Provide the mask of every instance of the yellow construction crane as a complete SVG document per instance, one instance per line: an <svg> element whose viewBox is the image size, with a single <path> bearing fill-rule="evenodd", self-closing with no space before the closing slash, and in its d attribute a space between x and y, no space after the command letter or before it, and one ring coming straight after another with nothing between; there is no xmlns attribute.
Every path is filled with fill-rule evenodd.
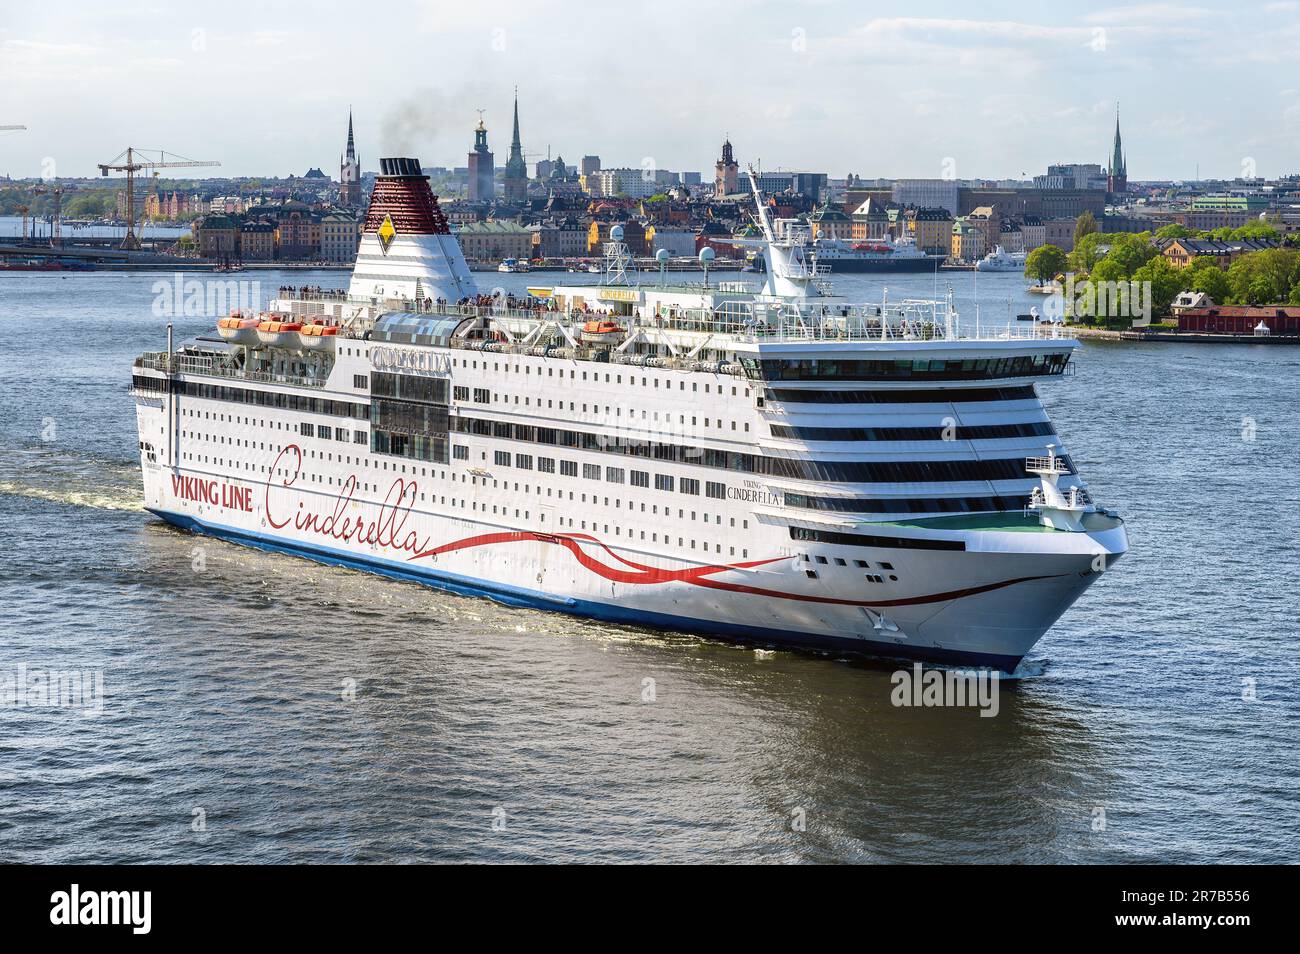
<svg viewBox="0 0 1300 954"><path fill-rule="evenodd" d="M141 246L134 230L135 219L134 208L134 179L137 172L144 171L152 173L161 168L175 168L214 167L219 166L220 162L191 160L184 157L172 155L160 150L141 150L130 147L108 163L99 164L102 176L108 176L111 171L126 172L127 231L121 248L128 251L139 250Z"/></svg>

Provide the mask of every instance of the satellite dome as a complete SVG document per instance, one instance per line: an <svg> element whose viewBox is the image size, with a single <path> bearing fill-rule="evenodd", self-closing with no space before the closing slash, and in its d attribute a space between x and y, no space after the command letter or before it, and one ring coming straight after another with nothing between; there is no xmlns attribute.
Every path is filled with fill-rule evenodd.
<svg viewBox="0 0 1300 954"><path fill-rule="evenodd" d="M610 231L610 237L611 241L619 242L623 240L624 236L624 228L620 225L614 225Z"/></svg>
<svg viewBox="0 0 1300 954"><path fill-rule="evenodd" d="M656 260L660 263L666 263L670 260L671 254L667 248L660 248L655 254Z"/></svg>
<svg viewBox="0 0 1300 954"><path fill-rule="evenodd" d="M716 251L710 246L705 246L699 253L698 259L701 263L706 265L712 263L716 257Z"/></svg>

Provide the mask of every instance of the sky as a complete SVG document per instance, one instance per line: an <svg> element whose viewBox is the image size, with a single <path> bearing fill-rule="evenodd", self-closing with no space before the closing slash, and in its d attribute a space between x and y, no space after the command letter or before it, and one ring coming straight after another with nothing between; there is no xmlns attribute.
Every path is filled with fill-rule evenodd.
<svg viewBox="0 0 1300 954"><path fill-rule="evenodd" d="M86 176L131 145L222 163L206 175L300 175L314 165L336 177L351 105L364 169L375 169L379 155L415 155L427 165L463 166L481 108L500 165L509 148L512 91L518 86L524 149L531 163L551 153L574 165L583 154L599 154L604 165L710 172L726 135L742 165L878 177L1020 178L1056 162L1106 162L1119 103L1131 180L1300 173L1300 1L1113 5L1014 3L658 0L654 3L408 0L289 3L280 1L162 2L0 3L0 124L26 124L26 132L0 132L0 174Z"/></svg>

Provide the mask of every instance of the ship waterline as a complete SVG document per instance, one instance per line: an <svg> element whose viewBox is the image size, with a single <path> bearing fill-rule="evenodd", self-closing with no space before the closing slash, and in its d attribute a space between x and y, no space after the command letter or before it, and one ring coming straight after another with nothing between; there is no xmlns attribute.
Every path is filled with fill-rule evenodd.
<svg viewBox="0 0 1300 954"><path fill-rule="evenodd" d="M146 508L175 525L238 542L526 606L780 646L1013 668L1064 611L1128 549L1123 521L1091 501L1032 384L1067 372L1074 341L1049 330L964 337L950 302L849 303L834 297L800 242L774 239L760 201L765 287L643 285L627 277L621 236L614 234L599 283L541 289L520 301L483 300L414 160L384 160L348 294L286 295L273 303L254 344L240 327L138 359L134 373Z"/></svg>

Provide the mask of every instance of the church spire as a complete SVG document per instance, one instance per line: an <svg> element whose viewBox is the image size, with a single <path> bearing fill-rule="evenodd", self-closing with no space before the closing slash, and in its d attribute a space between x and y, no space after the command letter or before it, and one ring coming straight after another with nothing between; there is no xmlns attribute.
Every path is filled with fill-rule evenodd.
<svg viewBox="0 0 1300 954"><path fill-rule="evenodd" d="M1117 102L1116 107L1116 121L1112 153L1107 172L1107 191L1115 196L1127 192L1127 179L1126 158L1122 142L1119 118L1119 106Z"/></svg>
<svg viewBox="0 0 1300 954"><path fill-rule="evenodd" d="M516 86L514 101L513 130L509 155L505 169L505 192L507 200L522 201L526 198L528 177L526 163L522 151L519 122L518 95Z"/></svg>
<svg viewBox="0 0 1300 954"><path fill-rule="evenodd" d="M1108 172L1112 175L1126 175L1126 166L1122 143L1119 116L1119 107L1117 102L1116 111L1116 120L1112 155Z"/></svg>
<svg viewBox="0 0 1300 954"><path fill-rule="evenodd" d="M347 158L351 159L355 157L355 147L353 127L353 117L351 107L349 111L348 128L346 148L346 152Z"/></svg>
<svg viewBox="0 0 1300 954"><path fill-rule="evenodd" d="M517 86L516 86L514 99L513 118L513 129L511 149L511 159L518 157L522 160L522 153L520 136L519 119Z"/></svg>

